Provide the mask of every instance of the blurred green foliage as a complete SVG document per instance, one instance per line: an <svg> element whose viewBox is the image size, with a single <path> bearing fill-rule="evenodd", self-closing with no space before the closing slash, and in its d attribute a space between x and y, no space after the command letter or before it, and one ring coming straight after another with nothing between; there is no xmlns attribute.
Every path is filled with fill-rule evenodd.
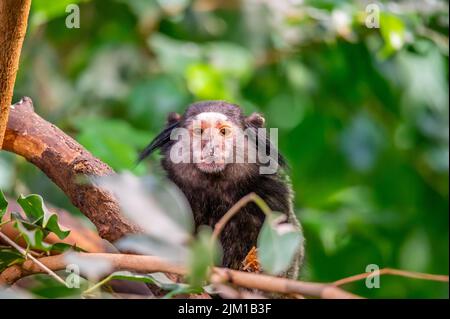
<svg viewBox="0 0 450 319"><path fill-rule="evenodd" d="M449 260L448 193L449 148L448 81L448 3L444 1L384 1L380 2L379 28L368 28L365 1L291 0L264 1L174 0L49 1L34 0L15 90L15 102L24 94L33 98L38 113L72 135L87 148L118 171L127 169L139 174L160 171L155 164L134 166L136 155L163 125L168 111L182 111L189 102L205 99L225 99L240 104L247 113L256 110L265 113L268 126L279 128L279 147L290 163L298 216L304 225L307 256L302 276L305 280L328 281L363 272L368 264L448 275ZM0 156L0 187L12 194L35 192L54 204L73 210L64 195L39 171L16 156L2 152ZM368 297L448 297L448 285L395 277L382 277L380 289L367 289L362 282L345 288ZM79 3L81 24L79 29L65 28L66 4Z"/></svg>

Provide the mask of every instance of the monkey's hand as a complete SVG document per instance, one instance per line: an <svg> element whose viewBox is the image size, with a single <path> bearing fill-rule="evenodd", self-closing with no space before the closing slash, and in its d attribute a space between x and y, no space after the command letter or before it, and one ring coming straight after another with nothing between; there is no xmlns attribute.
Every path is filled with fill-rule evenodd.
<svg viewBox="0 0 450 319"><path fill-rule="evenodd" d="M249 252L242 263L242 270L250 272L261 273L261 267L259 262L257 258L257 249L254 245L253 247Z"/></svg>

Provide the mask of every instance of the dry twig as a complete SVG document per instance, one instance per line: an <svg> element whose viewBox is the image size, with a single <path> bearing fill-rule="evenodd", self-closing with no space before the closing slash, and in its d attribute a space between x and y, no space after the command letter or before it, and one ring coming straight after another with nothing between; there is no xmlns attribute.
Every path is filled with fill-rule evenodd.
<svg viewBox="0 0 450 319"><path fill-rule="evenodd" d="M438 275L423 273L414 272L389 268L383 268L378 271L370 273L364 273L352 276L338 280L332 283L335 286L340 286L357 281L361 280L378 275L394 275L398 276L425 280L445 282L449 282L449 277L444 275Z"/></svg>

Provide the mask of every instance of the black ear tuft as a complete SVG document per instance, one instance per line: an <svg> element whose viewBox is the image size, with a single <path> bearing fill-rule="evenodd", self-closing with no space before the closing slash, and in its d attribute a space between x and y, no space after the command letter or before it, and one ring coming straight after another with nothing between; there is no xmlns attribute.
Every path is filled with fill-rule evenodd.
<svg viewBox="0 0 450 319"><path fill-rule="evenodd" d="M246 123L253 127L260 128L262 128L263 127L265 123L265 119L262 114L258 113L254 112L256 113L253 113L247 117L246 118Z"/></svg>
<svg viewBox="0 0 450 319"><path fill-rule="evenodd" d="M179 126L179 121L173 121L172 123L168 124L168 125L159 135L155 137L151 143L140 153L138 159L138 163L148 156L152 154L151 153L160 148L166 144L170 141L170 137L172 130Z"/></svg>
<svg viewBox="0 0 450 319"><path fill-rule="evenodd" d="M179 114L175 112L171 112L171 114L170 112L167 118L167 124L170 125L176 122L180 122L179 121L181 117L180 114Z"/></svg>

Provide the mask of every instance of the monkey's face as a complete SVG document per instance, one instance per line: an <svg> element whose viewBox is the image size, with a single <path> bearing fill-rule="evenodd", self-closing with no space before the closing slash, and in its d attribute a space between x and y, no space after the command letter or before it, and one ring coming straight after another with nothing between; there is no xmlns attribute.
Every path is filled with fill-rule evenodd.
<svg viewBox="0 0 450 319"><path fill-rule="evenodd" d="M265 168L266 163L278 162L277 154L272 154L273 147L265 136L260 134L258 130L264 126L264 119L259 113L254 113L248 116L244 116L239 106L222 101L206 101L191 104L182 116L176 113L169 113L167 124L163 131L151 142L141 154L139 158L141 160L157 149L161 149L163 156L162 163L164 168L172 179L190 186L202 186L209 187L210 180L215 183L219 181L234 183L239 180L249 179L260 173L260 168ZM270 149L270 157L260 158L260 150L264 152Z"/></svg>
<svg viewBox="0 0 450 319"><path fill-rule="evenodd" d="M233 163L235 150L234 146L237 133L240 131L240 128L224 114L216 112L202 112L187 121L185 125L189 132L191 139L190 147L192 148L192 162L198 170L204 173L218 173L223 171L229 163Z"/></svg>

